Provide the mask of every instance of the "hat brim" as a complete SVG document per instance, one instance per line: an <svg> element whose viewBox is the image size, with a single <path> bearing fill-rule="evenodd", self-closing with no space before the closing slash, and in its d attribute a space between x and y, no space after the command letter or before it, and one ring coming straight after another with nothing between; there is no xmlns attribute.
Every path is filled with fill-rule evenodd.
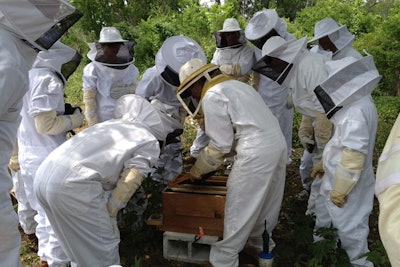
<svg viewBox="0 0 400 267"><path fill-rule="evenodd" d="M314 36L309 42L308 40L308 44L312 43L322 38L338 31L347 26L345 25L343 25L335 29L320 35L316 36Z"/></svg>
<svg viewBox="0 0 400 267"><path fill-rule="evenodd" d="M179 86L177 92L179 92L193 81L198 76L206 70L211 69L217 69L219 68L217 65L210 63L201 67L188 76Z"/></svg>

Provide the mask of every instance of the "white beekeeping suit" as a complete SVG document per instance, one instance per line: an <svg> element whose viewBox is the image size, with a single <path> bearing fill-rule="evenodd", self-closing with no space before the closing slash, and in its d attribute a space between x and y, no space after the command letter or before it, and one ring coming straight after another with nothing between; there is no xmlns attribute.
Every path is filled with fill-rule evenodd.
<svg viewBox="0 0 400 267"><path fill-rule="evenodd" d="M294 112L292 103L291 103L289 91L285 86L274 81L268 77L254 72L253 85L258 91L269 108L278 119L281 129L285 137L287 145L288 163L291 163L292 141L293 117ZM288 41L296 38L287 32L287 25L285 21L277 15L276 9L264 9L263 10L256 12L250 20L245 29L245 36L255 47L255 54L257 62L263 56L261 51L264 44L268 39L274 36L279 36Z"/></svg>
<svg viewBox="0 0 400 267"><path fill-rule="evenodd" d="M376 109L370 94L376 86L381 78L375 67L372 55L359 59L350 57L328 62L329 77L316 88L315 92L324 107L327 115L332 121L334 125L334 132L332 137L325 147L323 154L323 161L325 173L321 179L321 183L317 197L315 210L316 220L316 229L331 226L335 227L343 249L346 251L352 266L374 266L363 255L368 252L369 216L373 208L375 176L372 163L374 147L378 121L378 117ZM314 236L315 241L322 237Z"/></svg>
<svg viewBox="0 0 400 267"><path fill-rule="evenodd" d="M234 18L229 18L224 21L222 30L215 32L214 36L216 40L216 49L211 60L211 63L218 65L223 73L243 82L248 82L252 71L251 69L256 61L253 47L248 44L244 37L244 31L240 27L238 21ZM208 139L200 126L197 131L196 138L190 148L190 153L192 157L197 158L200 151L203 148L208 144Z"/></svg>
<svg viewBox="0 0 400 267"><path fill-rule="evenodd" d="M118 245L120 240L116 219L117 212L126 205L128 201L138 188L157 160L160 152L159 140L163 141L169 132L181 127L181 123L175 120L141 97L133 94L123 96L117 101L115 113L116 119L111 119L88 128L69 139L51 153L44 161L38 169L35 183L35 193L65 251L70 258L72 266L108 266L120 264Z"/></svg>
<svg viewBox="0 0 400 267"><path fill-rule="evenodd" d="M328 73L324 63L330 60L325 56L308 51L306 47L307 37L304 37L298 40L287 41L280 37L275 36L270 38L264 45L262 50L263 58L257 63L253 69L260 72L262 74L270 77L288 88L293 98L293 103L296 108L302 115L310 117L314 120L314 126L315 146L313 152L313 166L321 160L323 148L331 136L332 132L332 124L326 117L324 110L313 91L321 82L327 78ZM315 193L317 192L320 180L316 179L312 184L307 212L309 214L314 213L315 197Z"/></svg>
<svg viewBox="0 0 400 267"><path fill-rule="evenodd" d="M284 189L287 156L285 139L280 129L278 121L263 101L259 94L249 85L222 74L216 65L206 63L199 59L193 59L181 67L180 74L181 85L178 90L178 97L185 106L184 98L187 93L191 91L191 96L199 100L205 120L205 132L211 141L201 152L190 172L193 179L199 179L203 175L217 169L222 162L224 157L231 151L236 151L235 162L228 178L225 210L223 239L211 245L210 261L213 266L224 267L238 266L239 262L238 253L244 248L246 241L258 251L262 251L262 235L266 219L268 232L271 234L277 223ZM270 238L270 250L275 247L274 241ZM193 116L197 114L187 107L188 112Z"/></svg>
<svg viewBox="0 0 400 267"><path fill-rule="evenodd" d="M399 229L400 231L399 220L399 201L400 179L400 114L399 114L396 121L391 130L379 159L376 174L376 178L375 193L380 203L379 210L379 233L384 246L392 266L400 266L400 240Z"/></svg>
<svg viewBox="0 0 400 267"><path fill-rule="evenodd" d="M350 56L356 58L361 58L362 56L359 52L352 47L355 36L350 33L346 25L339 26L333 18L326 18L316 23L314 30L314 37L307 43L311 44L317 42L310 50L311 51L327 56L333 60L338 60ZM301 159L300 170L300 174L303 184L307 188L309 188L310 182L305 180L310 177L310 174L313 167L312 158L312 154L306 148ZM313 122L313 118L303 118L302 122L299 128L299 137L301 141L304 136L308 137L313 137L313 126L309 124ZM309 140L314 141L312 138Z"/></svg>
<svg viewBox="0 0 400 267"><path fill-rule="evenodd" d="M31 70L29 72L29 90L25 95L23 99L23 106L21 112L22 119L18 132L18 152L22 178L25 186L25 192L31 207L38 212L34 219L38 224L36 228L36 234L39 242L38 249L38 254L41 260L47 262L49 266L60 266L67 263L69 260L63 252L52 232L43 210L37 202L33 192L33 186L36 170L49 153L65 141L67 131L80 127L83 123L83 116L78 108L73 114L65 115L64 91L66 84L66 77L62 73L62 65L77 60L76 68L80 61L80 57L76 51L60 42L56 42L48 51L39 52Z"/></svg>
<svg viewBox="0 0 400 267"><path fill-rule="evenodd" d="M32 66L37 50L46 50L58 40L64 32L83 15L67 2L59 0L42 2L34 1L5 1L0 1L0 71L2 75L0 79L0 88L1 94L0 103L0 228L0 261L3 266L21 266L19 248L20 250L20 234L18 230L18 218L12 207L9 194L12 186L12 182L7 171L9 160L16 142L17 130L20 120L20 113L22 102L22 98L28 89L29 84L28 77L28 71ZM56 28L51 27L57 24Z"/></svg>
<svg viewBox="0 0 400 267"><path fill-rule="evenodd" d="M134 50L135 42L123 39L119 31L114 27L103 27L100 33L100 37L98 41L93 43L88 43L90 50L86 56L92 61L84 67L82 79L83 81L83 101L85 105L85 115L88 122L89 126L113 118L114 107L118 98L125 94L134 93L138 82L137 78L140 72L134 64Z"/></svg>
<svg viewBox="0 0 400 267"><path fill-rule="evenodd" d="M170 106L175 109L175 116L180 118L184 123L185 114L182 110L181 105L176 96L176 90L179 85L179 78L178 74L180 67L190 59L198 57L206 60L206 57L200 45L194 40L183 35L168 37L164 42L161 48L157 52L155 60L156 65L146 70L136 90L136 94L144 97L149 100L157 99L162 103ZM157 168L150 177L155 180L166 184L182 172L182 162L180 137L178 135L173 142L166 145L155 167Z"/></svg>

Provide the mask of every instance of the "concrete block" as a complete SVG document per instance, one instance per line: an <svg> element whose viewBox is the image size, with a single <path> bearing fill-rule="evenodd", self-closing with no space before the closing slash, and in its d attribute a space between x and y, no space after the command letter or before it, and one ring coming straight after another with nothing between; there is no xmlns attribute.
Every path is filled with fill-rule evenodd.
<svg viewBox="0 0 400 267"><path fill-rule="evenodd" d="M218 236L209 236L205 235L196 242L194 242L195 235L193 234L181 233L165 231L163 238L163 255L165 259L187 262L198 264L203 264L208 262L209 260L210 249L212 244L218 241Z"/></svg>

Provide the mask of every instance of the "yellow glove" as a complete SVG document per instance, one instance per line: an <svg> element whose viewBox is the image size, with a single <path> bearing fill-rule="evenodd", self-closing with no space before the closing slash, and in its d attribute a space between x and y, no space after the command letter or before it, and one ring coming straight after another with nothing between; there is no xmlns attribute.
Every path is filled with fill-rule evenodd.
<svg viewBox="0 0 400 267"><path fill-rule="evenodd" d="M196 180L201 179L201 176L210 172L217 170L218 168L223 162L224 153L219 152L217 149L210 145L209 145L203 149L200 153L194 165L190 170L191 180Z"/></svg>
<svg viewBox="0 0 400 267"><path fill-rule="evenodd" d="M16 145L14 147L13 153L10 159L8 167L12 170L12 171L17 172L20 168L18 157L18 142L16 142Z"/></svg>
<svg viewBox="0 0 400 267"><path fill-rule="evenodd" d="M360 152L348 149L344 149L341 160L336 169L335 176L334 187L330 195L330 198L333 203L340 208L346 203L346 198L350 193L353 188L359 179L362 171L365 159L365 155Z"/></svg>
<svg viewBox="0 0 400 267"><path fill-rule="evenodd" d="M299 138L302 145L304 149L311 153L312 153L315 144L313 139L314 133L314 129L312 124L313 122L313 118L308 116L303 115L302 118L299 128L298 133Z"/></svg>
<svg viewBox="0 0 400 267"><path fill-rule="evenodd" d="M240 76L240 67L239 63L233 63L231 64L222 64L219 68L221 71L223 73L230 76Z"/></svg>
<svg viewBox="0 0 400 267"><path fill-rule="evenodd" d="M320 180L323 176L325 172L324 173L323 163L321 159L318 163L313 166L312 170L310 175L312 179L320 178Z"/></svg>
<svg viewBox="0 0 400 267"><path fill-rule="evenodd" d="M318 147L322 150L323 150L326 144L330 139L332 135L333 128L333 124L332 123L327 117L325 113L317 113L316 115L315 130L315 140Z"/></svg>
<svg viewBox="0 0 400 267"><path fill-rule="evenodd" d="M125 207L126 204L141 184L144 178L136 169L132 168L130 169L126 169L122 172L115 188L112 190L111 195L107 203L107 207L110 217L116 217L119 210Z"/></svg>
<svg viewBox="0 0 400 267"><path fill-rule="evenodd" d="M97 105L96 98L97 90L95 89L87 89L83 90L83 101L85 105L85 116L89 126L91 126L97 123L98 123L97 109Z"/></svg>

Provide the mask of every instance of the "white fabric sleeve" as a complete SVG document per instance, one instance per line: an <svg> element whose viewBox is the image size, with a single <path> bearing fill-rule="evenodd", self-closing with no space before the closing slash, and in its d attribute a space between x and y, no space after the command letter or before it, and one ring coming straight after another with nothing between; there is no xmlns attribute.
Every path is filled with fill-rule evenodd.
<svg viewBox="0 0 400 267"><path fill-rule="evenodd" d="M209 145L213 146L223 153L228 153L231 151L232 145L234 142L234 131L228 111L229 100L222 95L217 94L214 92L208 91L204 98L202 102L202 106L205 117L205 131L206 135L210 138ZM207 114L211 114L208 117Z"/></svg>

